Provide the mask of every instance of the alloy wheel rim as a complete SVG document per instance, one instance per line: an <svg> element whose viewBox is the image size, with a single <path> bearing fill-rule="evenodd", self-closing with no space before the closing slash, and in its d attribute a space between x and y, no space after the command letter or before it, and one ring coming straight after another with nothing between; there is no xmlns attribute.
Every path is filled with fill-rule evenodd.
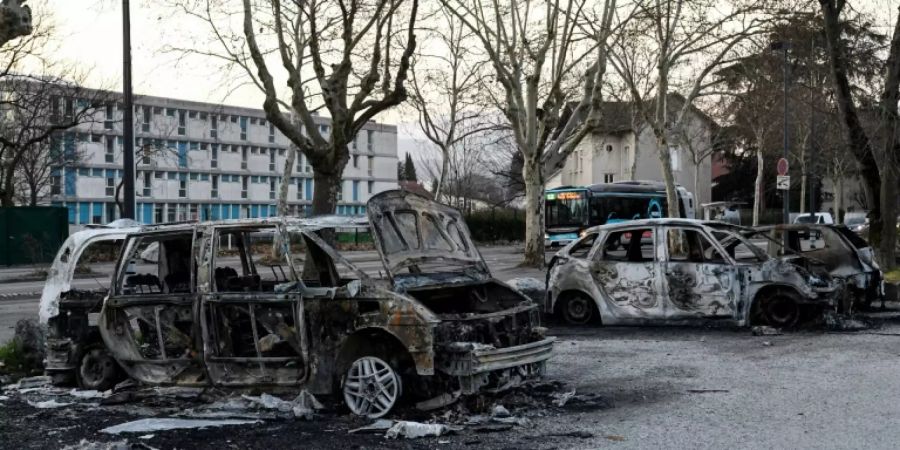
<svg viewBox="0 0 900 450"><path fill-rule="evenodd" d="M370 418L379 418L388 413L395 404L400 395L400 380L395 371L384 361L375 357L365 357L356 360L349 369L344 384L343 391L345 402L354 414L366 416Z"/></svg>

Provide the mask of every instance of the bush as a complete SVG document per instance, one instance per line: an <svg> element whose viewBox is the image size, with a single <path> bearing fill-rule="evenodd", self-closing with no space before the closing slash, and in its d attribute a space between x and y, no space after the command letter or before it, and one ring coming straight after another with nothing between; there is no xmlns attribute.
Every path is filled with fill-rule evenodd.
<svg viewBox="0 0 900 450"><path fill-rule="evenodd" d="M525 215L523 211L514 209L504 209L497 208L493 209L474 211L468 215L465 219L472 234L473 239L477 242L518 241L523 241L525 234Z"/></svg>

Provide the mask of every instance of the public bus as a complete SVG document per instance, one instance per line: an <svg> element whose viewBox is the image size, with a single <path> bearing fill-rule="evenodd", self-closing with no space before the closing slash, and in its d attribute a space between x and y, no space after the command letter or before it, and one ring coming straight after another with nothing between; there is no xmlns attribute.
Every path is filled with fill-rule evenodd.
<svg viewBox="0 0 900 450"><path fill-rule="evenodd" d="M646 181L624 181L620 182L596 184L584 187L572 186L563 186L545 191L545 246L550 247L563 246L578 238L583 230L598 225L639 219L668 217L668 213L665 186L662 182ZM679 184L676 188L679 200L680 218L695 218L693 195Z"/></svg>

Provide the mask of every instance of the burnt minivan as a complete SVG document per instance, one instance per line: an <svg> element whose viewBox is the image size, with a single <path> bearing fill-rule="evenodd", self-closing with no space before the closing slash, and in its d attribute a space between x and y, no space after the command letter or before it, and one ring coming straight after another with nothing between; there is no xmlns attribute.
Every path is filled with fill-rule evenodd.
<svg viewBox="0 0 900 450"><path fill-rule="evenodd" d="M537 305L516 290L493 278L458 211L408 192L390 191L375 195L367 205L370 231L385 269L384 277L369 276L340 254L325 238L336 228L361 226L351 218L272 218L146 226L126 237L97 326L106 349L129 377L146 384L299 387L316 394L339 394L352 413L376 418L387 414L404 395L425 399L449 393L472 394L484 389L508 387L541 376L552 351L553 339L544 336Z"/></svg>

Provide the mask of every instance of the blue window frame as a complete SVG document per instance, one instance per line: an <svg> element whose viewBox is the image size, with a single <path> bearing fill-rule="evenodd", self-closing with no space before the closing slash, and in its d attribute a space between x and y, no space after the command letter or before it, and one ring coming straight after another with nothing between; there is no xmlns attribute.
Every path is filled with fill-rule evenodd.
<svg viewBox="0 0 900 450"><path fill-rule="evenodd" d="M250 212L250 216L251 218L255 218L259 217L259 206L257 205L251 205Z"/></svg>
<svg viewBox="0 0 900 450"><path fill-rule="evenodd" d="M360 182L358 180L354 180L353 182L352 189L352 198L354 202L359 201L359 186Z"/></svg>
<svg viewBox="0 0 900 450"><path fill-rule="evenodd" d="M78 175L88 177L86 176L91 176L91 170L88 168L78 168Z"/></svg>
<svg viewBox="0 0 900 450"><path fill-rule="evenodd" d="M73 203L71 203L67 205L66 206L68 210L68 220L69 224L74 225L76 224L77 210L77 204Z"/></svg>
<svg viewBox="0 0 900 450"><path fill-rule="evenodd" d="M209 181L209 174L205 173L201 174L200 175L200 180L203 181Z"/></svg>
<svg viewBox="0 0 900 450"><path fill-rule="evenodd" d="M236 219L240 218L240 205L236 204L232 204L234 205L231 205L231 218Z"/></svg>
<svg viewBox="0 0 900 450"><path fill-rule="evenodd" d="M183 141L178 141L178 161L179 167L187 167L187 143Z"/></svg>
<svg viewBox="0 0 900 450"><path fill-rule="evenodd" d="M305 184L305 196L306 200L312 200L313 192L313 186L312 179L306 179Z"/></svg>
<svg viewBox="0 0 900 450"><path fill-rule="evenodd" d="M195 181L199 180L198 179L198 173L190 173L190 180Z"/></svg>
<svg viewBox="0 0 900 450"><path fill-rule="evenodd" d="M92 218L96 218L98 217L101 219L98 221L102 223L103 208L104 204L102 203L93 203L93 211Z"/></svg>
<svg viewBox="0 0 900 450"><path fill-rule="evenodd" d="M103 175L103 169L98 168L94 168L93 170L92 168L92 176L95 177L102 177Z"/></svg>
<svg viewBox="0 0 900 450"><path fill-rule="evenodd" d="M77 176L75 168L65 168L65 196L76 196L76 184Z"/></svg>
<svg viewBox="0 0 900 450"><path fill-rule="evenodd" d="M167 178L170 180L176 180L178 177L178 173L176 172L168 172L167 174Z"/></svg>
<svg viewBox="0 0 900 450"><path fill-rule="evenodd" d="M143 203L142 206L143 214L142 219L142 223L147 224L153 224L153 203Z"/></svg>
<svg viewBox="0 0 900 450"><path fill-rule="evenodd" d="M86 202L80 202L79 205L79 224L90 224L90 203Z"/></svg>
<svg viewBox="0 0 900 450"><path fill-rule="evenodd" d="M191 142L189 143L190 147L190 150L194 151L199 150L199 143L197 142Z"/></svg>
<svg viewBox="0 0 900 450"><path fill-rule="evenodd" d="M216 204L213 204L209 206L209 212L211 221L212 220L219 220L220 218L220 205Z"/></svg>

